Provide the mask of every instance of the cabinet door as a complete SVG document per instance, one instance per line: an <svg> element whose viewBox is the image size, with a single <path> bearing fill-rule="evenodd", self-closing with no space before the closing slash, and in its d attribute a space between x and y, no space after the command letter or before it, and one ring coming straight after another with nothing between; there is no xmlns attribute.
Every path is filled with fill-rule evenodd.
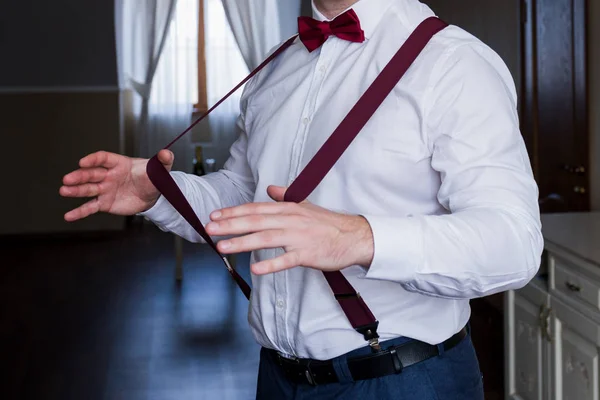
<svg viewBox="0 0 600 400"><path fill-rule="evenodd" d="M528 400L546 400L545 376L547 372L545 360L547 361L548 345L544 335L546 331L541 329L540 322L546 314L547 293L532 287L528 287L529 295L521 291L507 293L508 325L507 345L508 349L507 372L507 394L511 399Z"/></svg>
<svg viewBox="0 0 600 400"><path fill-rule="evenodd" d="M553 400L597 400L599 392L598 372L599 354L597 341L599 337L600 329L599 325L563 302L552 296L551 303L553 312L552 327L553 345L552 349L553 383Z"/></svg>

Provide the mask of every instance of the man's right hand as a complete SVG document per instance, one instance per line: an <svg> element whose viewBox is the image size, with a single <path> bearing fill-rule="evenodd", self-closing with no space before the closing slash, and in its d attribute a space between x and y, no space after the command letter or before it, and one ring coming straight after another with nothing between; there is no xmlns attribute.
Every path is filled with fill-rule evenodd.
<svg viewBox="0 0 600 400"><path fill-rule="evenodd" d="M98 152L89 155L80 160L79 164L80 168L64 176L63 185L58 192L64 197L83 198L93 198L93 199L79 207L68 212L64 215L65 220L70 222L85 218L98 212L104 212L119 215L133 215L147 210L153 206L161 195L151 182L146 172L147 159L136 159L108 152ZM169 171L173 164L174 157L173 153L167 150L161 150L158 154L159 160Z"/></svg>

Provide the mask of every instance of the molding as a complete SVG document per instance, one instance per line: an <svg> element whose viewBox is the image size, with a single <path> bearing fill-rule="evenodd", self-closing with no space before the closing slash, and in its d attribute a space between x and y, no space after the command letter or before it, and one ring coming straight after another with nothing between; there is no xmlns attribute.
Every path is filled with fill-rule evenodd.
<svg viewBox="0 0 600 400"><path fill-rule="evenodd" d="M126 90L116 85L112 86L63 86L31 87L0 87L0 94L33 94L78 93L117 93Z"/></svg>

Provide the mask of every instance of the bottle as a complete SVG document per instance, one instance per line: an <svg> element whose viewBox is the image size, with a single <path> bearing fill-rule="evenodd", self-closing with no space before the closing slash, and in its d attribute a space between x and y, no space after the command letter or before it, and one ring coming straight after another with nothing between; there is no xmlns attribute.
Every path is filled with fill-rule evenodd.
<svg viewBox="0 0 600 400"><path fill-rule="evenodd" d="M215 163L216 163L215 159L211 158L209 158L205 160L207 173L215 172Z"/></svg>
<svg viewBox="0 0 600 400"><path fill-rule="evenodd" d="M206 171L204 167L204 163L202 151L202 147L200 146L196 146L195 149L195 157L193 161L193 172L194 174L199 176L206 175Z"/></svg>

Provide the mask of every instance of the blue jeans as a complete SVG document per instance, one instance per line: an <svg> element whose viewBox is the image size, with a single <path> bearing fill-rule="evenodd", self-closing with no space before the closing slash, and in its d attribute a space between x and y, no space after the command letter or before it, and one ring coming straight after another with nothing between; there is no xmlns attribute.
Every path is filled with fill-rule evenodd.
<svg viewBox="0 0 600 400"><path fill-rule="evenodd" d="M299 385L292 383L282 373L273 354L263 349L261 351L256 400L289 400L352 399L367 400L371 399L384 400L388 399L401 400L484 400L483 381L474 347L469 335L455 347L437 356L405 368L400 374L354 382L349 373L346 358L370 354L370 348L361 348L334 359L334 366L340 382L321 386ZM402 344L412 339L398 338L393 340L382 342L382 347Z"/></svg>

